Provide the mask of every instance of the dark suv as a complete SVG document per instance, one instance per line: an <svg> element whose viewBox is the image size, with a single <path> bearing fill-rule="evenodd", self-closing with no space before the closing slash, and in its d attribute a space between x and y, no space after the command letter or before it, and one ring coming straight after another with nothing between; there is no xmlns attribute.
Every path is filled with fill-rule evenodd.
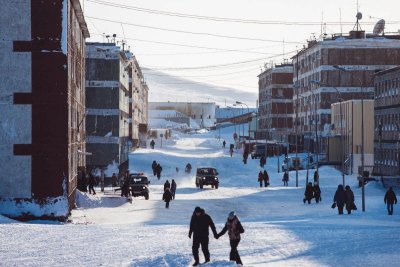
<svg viewBox="0 0 400 267"><path fill-rule="evenodd" d="M200 187L202 189L204 185L211 185L213 189L215 187L217 190L219 185L219 180L217 176L218 174L217 170L215 168L207 167L203 167L201 168L197 168L196 177L196 187Z"/></svg>
<svg viewBox="0 0 400 267"><path fill-rule="evenodd" d="M134 173L129 175L130 178L129 183L131 193L133 197L142 196L144 196L147 201L149 198L149 191L148 187L150 182L147 177L142 174L136 174Z"/></svg>

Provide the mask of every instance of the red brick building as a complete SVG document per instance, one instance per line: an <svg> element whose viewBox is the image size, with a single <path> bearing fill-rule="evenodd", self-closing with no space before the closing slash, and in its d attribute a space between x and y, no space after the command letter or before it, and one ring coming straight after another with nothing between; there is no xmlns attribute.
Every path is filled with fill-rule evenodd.
<svg viewBox="0 0 400 267"><path fill-rule="evenodd" d="M40 217L65 219L73 207L78 169L85 167L85 93L84 89L85 73L85 39L90 36L84 19L79 0L17 1L2 1L2 13L0 20L1 49L0 54L0 125L0 213L13 217L34 218Z"/></svg>

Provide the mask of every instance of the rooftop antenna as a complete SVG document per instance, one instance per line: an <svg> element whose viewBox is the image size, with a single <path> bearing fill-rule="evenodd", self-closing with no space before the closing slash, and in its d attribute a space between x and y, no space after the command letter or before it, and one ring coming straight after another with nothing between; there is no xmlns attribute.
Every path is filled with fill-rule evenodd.
<svg viewBox="0 0 400 267"><path fill-rule="evenodd" d="M357 1L357 13L356 17L357 19L356 24L353 28L354 31L355 27L357 31L360 31L361 30L361 26L360 26L359 22L362 18L362 14L363 13L359 12L359 5L358 0Z"/></svg>
<svg viewBox="0 0 400 267"><path fill-rule="evenodd" d="M343 35L342 20L342 15L341 8L339 8L340 18L340 31L341 37Z"/></svg>
<svg viewBox="0 0 400 267"><path fill-rule="evenodd" d="M116 37L118 35L114 34L112 35L113 39L113 43L115 43Z"/></svg>
<svg viewBox="0 0 400 267"><path fill-rule="evenodd" d="M107 43L109 43L110 42L109 37L110 39L110 35L105 35L106 39L107 39Z"/></svg>
<svg viewBox="0 0 400 267"><path fill-rule="evenodd" d="M282 59L284 62L285 58L285 42L283 38L283 52L282 56L284 57Z"/></svg>

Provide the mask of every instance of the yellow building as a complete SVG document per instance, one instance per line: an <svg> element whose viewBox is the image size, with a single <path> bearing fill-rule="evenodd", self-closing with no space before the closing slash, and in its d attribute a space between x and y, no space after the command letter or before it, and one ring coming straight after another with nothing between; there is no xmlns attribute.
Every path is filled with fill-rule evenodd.
<svg viewBox="0 0 400 267"><path fill-rule="evenodd" d="M345 171L348 173L358 173L358 167L362 165L362 120L364 125L364 166L374 166L374 100L367 99L369 100L350 100L343 102L334 103L331 105L332 115L332 133L333 137L330 138L329 147L329 161L341 161L343 158L345 162ZM362 117L362 108L364 114Z"/></svg>

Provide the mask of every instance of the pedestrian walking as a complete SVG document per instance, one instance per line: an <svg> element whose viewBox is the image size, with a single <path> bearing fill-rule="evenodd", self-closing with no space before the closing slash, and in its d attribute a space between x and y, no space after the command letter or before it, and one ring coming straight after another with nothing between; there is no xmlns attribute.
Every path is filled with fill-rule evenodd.
<svg viewBox="0 0 400 267"><path fill-rule="evenodd" d="M151 148L154 149L155 145L155 142L153 138L150 143Z"/></svg>
<svg viewBox="0 0 400 267"><path fill-rule="evenodd" d="M345 202L346 206L347 214L351 214L351 212L354 208L355 210L354 198L354 194L349 185L348 184L345 188L346 204Z"/></svg>
<svg viewBox="0 0 400 267"><path fill-rule="evenodd" d="M160 164L158 162L156 168L156 174L159 181L161 177L162 168Z"/></svg>
<svg viewBox="0 0 400 267"><path fill-rule="evenodd" d="M319 174L317 169L314 173L313 177L314 181L314 183L319 183Z"/></svg>
<svg viewBox="0 0 400 267"><path fill-rule="evenodd" d="M186 167L185 168L185 172L190 174L191 172L192 167L190 163L187 163Z"/></svg>
<svg viewBox="0 0 400 267"><path fill-rule="evenodd" d="M258 181L260 185L260 187L262 187L263 181L263 173L260 171L258 175Z"/></svg>
<svg viewBox="0 0 400 267"><path fill-rule="evenodd" d="M157 167L157 163L154 159L153 161L152 165L153 175L154 176L156 176L157 172L156 173Z"/></svg>
<svg viewBox="0 0 400 267"><path fill-rule="evenodd" d="M343 185L339 184L338 187L337 191L335 193L333 201L336 205L338 209L338 214L341 215L343 214L343 210L346 200L346 196L345 192L343 188Z"/></svg>
<svg viewBox="0 0 400 267"><path fill-rule="evenodd" d="M322 200L321 195L321 191L318 183L316 182L314 182L313 189L314 196L316 203L318 203Z"/></svg>
<svg viewBox="0 0 400 267"><path fill-rule="evenodd" d="M306 203L307 200L308 204L311 204L311 200L313 197L313 187L311 182L309 182L306 187L304 195L303 203Z"/></svg>
<svg viewBox="0 0 400 267"><path fill-rule="evenodd" d="M93 174L91 173L93 172L89 172L89 194L92 194L92 191L94 196L96 193L94 189L95 182L95 178Z"/></svg>
<svg viewBox="0 0 400 267"><path fill-rule="evenodd" d="M196 207L191 218L190 224L189 235L188 235L190 239L193 233L192 253L195 261L193 266L199 266L199 249L200 244L205 258L205 263L210 262L210 253L208 248L209 240L209 229L210 227L216 239L217 237L217 232L214 223L212 219L209 215L205 213L205 210L200 208L201 207Z"/></svg>
<svg viewBox="0 0 400 267"><path fill-rule="evenodd" d="M282 180L284 184L284 186L288 186L289 176L288 170L287 172L286 170L283 176L283 179Z"/></svg>
<svg viewBox="0 0 400 267"><path fill-rule="evenodd" d="M264 187L270 186L269 185L269 176L266 170L264 170L263 175Z"/></svg>
<svg viewBox="0 0 400 267"><path fill-rule="evenodd" d="M239 219L236 215L234 211L233 211L229 213L227 220L224 227L221 232L217 235L217 239L222 236L227 232L229 237L231 250L230 253L230 261L235 261L237 265L238 264L242 265L242 262L239 254L237 248L241 239L241 238L240 234L244 233L244 228L243 228Z"/></svg>
<svg viewBox="0 0 400 267"><path fill-rule="evenodd" d="M171 186L168 180L166 180L166 182L164 184L164 190L165 192L167 188L170 189L171 187Z"/></svg>
<svg viewBox="0 0 400 267"><path fill-rule="evenodd" d="M166 203L165 208L169 209L167 208L169 208L169 203L172 199L172 195L170 189L171 188L167 188L164 192L162 199Z"/></svg>
<svg viewBox="0 0 400 267"><path fill-rule="evenodd" d="M384 203L387 205L388 215L393 215L393 204L397 204L397 198L395 192L394 192L392 187L389 187L389 188L386 193L384 199Z"/></svg>
<svg viewBox="0 0 400 267"><path fill-rule="evenodd" d="M260 167L263 168L264 168L265 164L266 164L266 160L265 156L261 156L260 161Z"/></svg>
<svg viewBox="0 0 400 267"><path fill-rule="evenodd" d="M115 173L113 173L112 178L112 187L114 188L112 188L114 191L117 186L117 183L118 179Z"/></svg>
<svg viewBox="0 0 400 267"><path fill-rule="evenodd" d="M243 155L243 160L244 164L247 164L248 155L249 153L247 149L245 149Z"/></svg>
<svg viewBox="0 0 400 267"><path fill-rule="evenodd" d="M172 179L171 184L171 189L172 199L175 200L175 192L176 194L177 185L174 179Z"/></svg>
<svg viewBox="0 0 400 267"><path fill-rule="evenodd" d="M223 144L223 148L225 148L226 144L226 143L225 139L222 144Z"/></svg>

